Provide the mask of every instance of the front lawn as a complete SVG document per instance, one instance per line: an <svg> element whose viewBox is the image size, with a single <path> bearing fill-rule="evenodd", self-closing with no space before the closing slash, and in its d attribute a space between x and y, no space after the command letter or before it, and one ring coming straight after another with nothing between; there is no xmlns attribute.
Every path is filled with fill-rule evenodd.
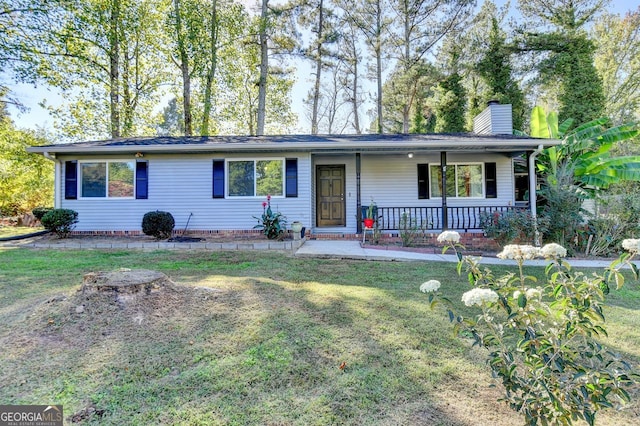
<svg viewBox="0 0 640 426"><path fill-rule="evenodd" d="M90 424L209 424L311 425L344 424L507 425L520 424L523 420L497 400L501 394L492 384L482 350L471 349L468 341L452 336L452 328L442 309L429 310L427 296L418 291L419 284L429 279L441 280L445 294L456 302L469 287L464 276L458 277L453 264L298 259L272 252L78 251L0 249L0 401L4 404L64 404L65 419ZM85 272L120 268L149 268L164 272L179 286L179 290L125 308L104 298L82 299L77 293ZM640 286L629 281L622 292L612 292L607 313L610 344L637 365L640 358ZM624 411L599 413L597 423L615 425L636 423L640 412L638 389L632 391L634 400ZM543 268L529 268L541 278Z"/></svg>
<svg viewBox="0 0 640 426"><path fill-rule="evenodd" d="M0 226L0 238L5 238L12 237L29 234L45 230L43 227L36 227L14 226Z"/></svg>

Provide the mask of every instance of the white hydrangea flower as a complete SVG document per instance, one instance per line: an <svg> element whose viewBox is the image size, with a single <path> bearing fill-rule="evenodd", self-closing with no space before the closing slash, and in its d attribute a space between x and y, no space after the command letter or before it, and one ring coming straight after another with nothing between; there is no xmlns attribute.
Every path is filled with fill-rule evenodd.
<svg viewBox="0 0 640 426"><path fill-rule="evenodd" d="M540 249L540 255L545 258L564 258L567 254L567 250L562 246L558 244L554 243L549 243L551 244L547 244Z"/></svg>
<svg viewBox="0 0 640 426"><path fill-rule="evenodd" d="M515 292L514 290L513 297L514 299L518 299L521 294L521 291L520 290L516 290Z"/></svg>
<svg viewBox="0 0 640 426"><path fill-rule="evenodd" d="M542 289L540 288L528 288L525 293L527 298L527 299L531 299L535 298L538 299L542 297Z"/></svg>
<svg viewBox="0 0 640 426"><path fill-rule="evenodd" d="M622 243L622 247L626 250L632 253L636 253L640 252L640 239L624 239Z"/></svg>
<svg viewBox="0 0 640 426"><path fill-rule="evenodd" d="M476 305L481 306L485 302L496 302L499 298L498 294L494 291L489 289L477 288L471 290L466 292L462 296L462 302L467 306L471 306Z"/></svg>
<svg viewBox="0 0 640 426"><path fill-rule="evenodd" d="M536 247L529 245L506 245L503 249L503 251L496 256L501 259L522 260L529 260L534 259L540 255L540 250Z"/></svg>
<svg viewBox="0 0 640 426"><path fill-rule="evenodd" d="M438 290L440 288L441 284L439 281L435 280L429 280L420 285L420 291L426 293L430 292L434 292Z"/></svg>
<svg viewBox="0 0 640 426"><path fill-rule="evenodd" d="M441 243L448 242L456 243L456 244L460 242L460 235L458 232L454 231L443 231L442 233L438 235L437 240L437 241Z"/></svg>

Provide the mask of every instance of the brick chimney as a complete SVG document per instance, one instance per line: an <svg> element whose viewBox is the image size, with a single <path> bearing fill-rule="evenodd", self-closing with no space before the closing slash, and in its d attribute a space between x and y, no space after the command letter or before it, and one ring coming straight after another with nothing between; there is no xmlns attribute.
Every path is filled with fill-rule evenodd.
<svg viewBox="0 0 640 426"><path fill-rule="evenodd" d="M501 104L496 100L490 100L486 109L474 118L473 132L477 134L488 135L492 134L496 135L501 134L513 135L512 104Z"/></svg>

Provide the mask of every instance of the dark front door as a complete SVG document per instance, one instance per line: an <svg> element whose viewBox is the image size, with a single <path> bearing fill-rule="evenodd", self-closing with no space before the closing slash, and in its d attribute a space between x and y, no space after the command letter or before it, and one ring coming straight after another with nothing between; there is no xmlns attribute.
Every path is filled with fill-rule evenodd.
<svg viewBox="0 0 640 426"><path fill-rule="evenodd" d="M316 193L317 227L342 226L346 226L345 211L345 165L333 165L331 166L317 166L316 171Z"/></svg>

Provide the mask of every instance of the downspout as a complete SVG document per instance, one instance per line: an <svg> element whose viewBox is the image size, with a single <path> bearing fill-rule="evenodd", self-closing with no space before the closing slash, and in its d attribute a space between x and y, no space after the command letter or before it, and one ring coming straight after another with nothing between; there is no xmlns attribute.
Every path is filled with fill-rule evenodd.
<svg viewBox="0 0 640 426"><path fill-rule="evenodd" d="M447 169L447 155L446 151L442 151L440 156L441 158L440 162L441 174L441 182L442 188L441 192L442 206L442 231L448 230L448 220L447 197L446 193L447 183L447 179L446 175Z"/></svg>
<svg viewBox="0 0 640 426"><path fill-rule="evenodd" d="M540 144L537 149L533 151L529 157L529 194L530 210L533 221L534 227L535 242L536 247L541 245L540 236L537 223L537 196L536 192L537 182L537 178L535 166L535 160L538 154L544 149L542 144Z"/></svg>
<svg viewBox="0 0 640 426"><path fill-rule="evenodd" d="M362 223L361 194L361 153L356 153L355 161L356 163L356 198L357 210L356 209L357 234L362 233Z"/></svg>
<svg viewBox="0 0 640 426"><path fill-rule="evenodd" d="M50 153L45 151L43 154L44 157L54 162L54 208L61 208L61 193L60 189L61 175L61 161L55 157L55 154L51 155Z"/></svg>

